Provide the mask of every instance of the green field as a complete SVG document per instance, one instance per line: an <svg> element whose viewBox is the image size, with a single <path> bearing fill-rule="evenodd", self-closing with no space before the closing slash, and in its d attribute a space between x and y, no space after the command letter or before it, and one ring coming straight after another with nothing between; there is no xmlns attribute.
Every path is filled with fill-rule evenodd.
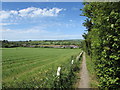
<svg viewBox="0 0 120 90"><path fill-rule="evenodd" d="M3 87L37 87L41 87L39 86L43 84L41 83L45 83L43 79L45 78L47 79L46 75L49 73L54 72L55 74L50 76L52 81L52 77L55 77L56 71L58 66L62 66L70 64L70 62L71 56L76 55L77 55L82 51L79 49L63 49L45 48L3 48L2 51L2 79L3 79L2 83Z"/></svg>

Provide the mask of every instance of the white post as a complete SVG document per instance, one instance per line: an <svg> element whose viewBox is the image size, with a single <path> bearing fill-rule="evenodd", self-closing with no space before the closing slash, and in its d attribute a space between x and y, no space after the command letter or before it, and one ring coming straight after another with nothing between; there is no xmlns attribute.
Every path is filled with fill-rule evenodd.
<svg viewBox="0 0 120 90"><path fill-rule="evenodd" d="M72 60L71 63L72 65L74 62L74 60Z"/></svg>
<svg viewBox="0 0 120 90"><path fill-rule="evenodd" d="M81 52L79 57L82 55L83 51Z"/></svg>
<svg viewBox="0 0 120 90"><path fill-rule="evenodd" d="M83 50L76 58L76 60L80 60L79 59L81 56L83 52Z"/></svg>
<svg viewBox="0 0 120 90"><path fill-rule="evenodd" d="M60 76L60 73L61 67L58 67L57 72L57 76Z"/></svg>

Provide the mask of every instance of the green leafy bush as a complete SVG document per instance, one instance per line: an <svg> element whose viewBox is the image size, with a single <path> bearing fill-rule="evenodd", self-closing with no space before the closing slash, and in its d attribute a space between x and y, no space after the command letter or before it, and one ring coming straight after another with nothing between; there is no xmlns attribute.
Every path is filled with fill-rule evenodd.
<svg viewBox="0 0 120 90"><path fill-rule="evenodd" d="M100 83L99 87L102 88L106 88L104 87L111 88L120 88L120 60L120 25L120 7L119 9L120 2L91 2L89 3L84 3L85 5L84 9L82 10L83 12L83 16L86 16L87 18L84 24L84 26L86 26L88 33L83 35L83 36L85 39L83 43L84 45L84 49L87 53L89 55L93 58L95 65L96 71L99 78Z"/></svg>

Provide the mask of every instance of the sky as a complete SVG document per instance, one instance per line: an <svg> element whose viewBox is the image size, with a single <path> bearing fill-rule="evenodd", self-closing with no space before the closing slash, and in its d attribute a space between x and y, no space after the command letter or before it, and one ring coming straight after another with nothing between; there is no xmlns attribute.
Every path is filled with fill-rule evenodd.
<svg viewBox="0 0 120 90"><path fill-rule="evenodd" d="M82 16L79 15L83 12L79 10L84 7L82 3L83 2L3 2L2 5L2 9L0 12L0 20L3 20L0 22L0 26L2 26L2 29L1 27L0 32L2 32L2 40L18 41L21 40L58 40L75 39L83 39L82 34L85 33L86 28L83 25L83 23L86 17Z"/></svg>
<svg viewBox="0 0 120 90"><path fill-rule="evenodd" d="M84 0L1 0L2 2L83 2ZM90 0L90 1L95 1L95 0ZM87 2L88 0L86 0ZM96 0L97 1L97 0Z"/></svg>

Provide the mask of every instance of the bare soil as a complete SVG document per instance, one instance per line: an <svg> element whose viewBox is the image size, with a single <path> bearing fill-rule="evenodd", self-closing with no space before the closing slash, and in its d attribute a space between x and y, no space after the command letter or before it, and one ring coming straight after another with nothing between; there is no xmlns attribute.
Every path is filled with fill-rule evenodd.
<svg viewBox="0 0 120 90"><path fill-rule="evenodd" d="M86 66L86 62L85 51L83 54L81 67L80 72L80 79L78 84L78 88L90 88L89 83L89 76L88 71Z"/></svg>

